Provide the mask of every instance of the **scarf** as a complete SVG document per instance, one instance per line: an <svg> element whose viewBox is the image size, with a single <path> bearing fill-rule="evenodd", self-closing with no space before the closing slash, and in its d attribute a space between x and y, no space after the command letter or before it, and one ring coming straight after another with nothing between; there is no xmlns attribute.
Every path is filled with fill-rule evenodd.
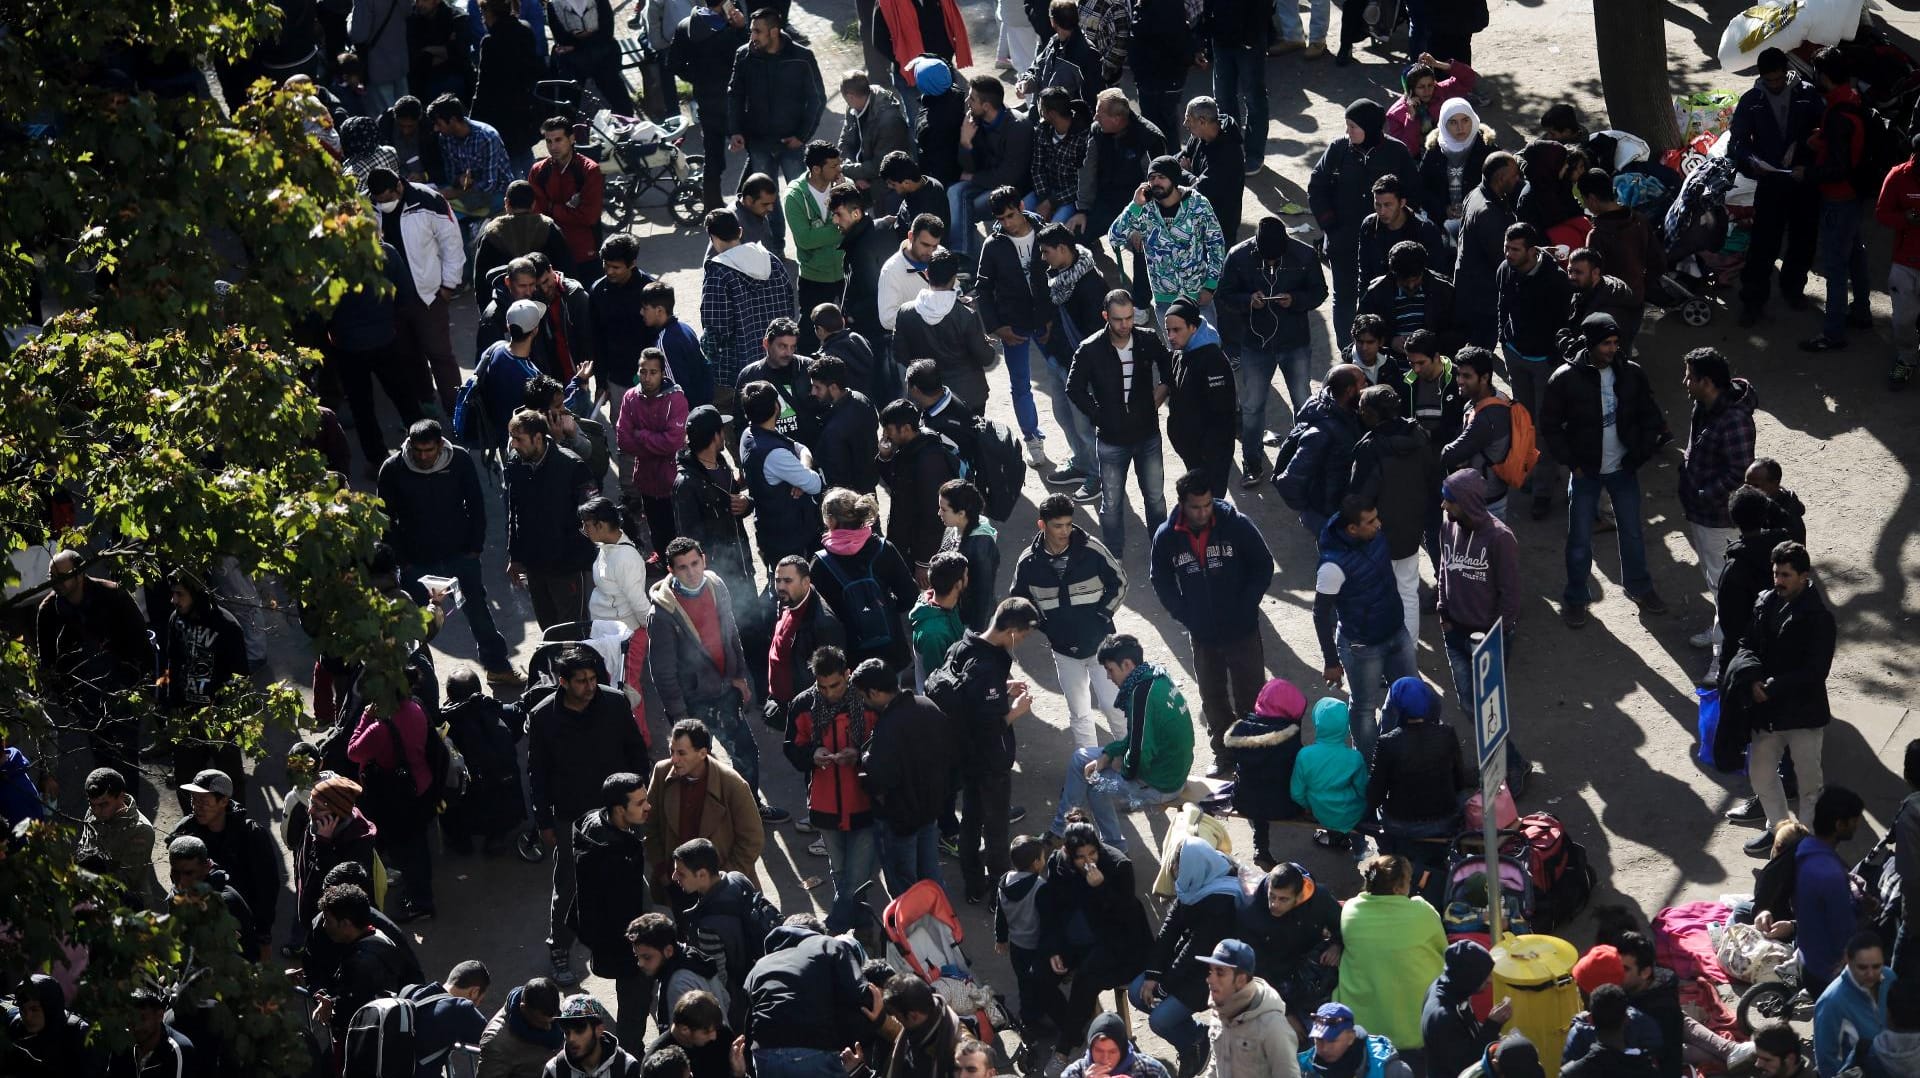
<svg viewBox="0 0 1920 1078"><path fill-rule="evenodd" d="M836 556L847 557L858 553L872 536L872 524L853 529L837 528L829 530L823 544L827 551Z"/></svg>
<svg viewBox="0 0 1920 1078"><path fill-rule="evenodd" d="M1095 269L1091 253L1084 248L1076 248L1076 259L1067 269L1056 272L1050 269L1048 273L1048 285L1051 301L1057 306L1067 303L1079 281Z"/></svg>
<svg viewBox="0 0 1920 1078"><path fill-rule="evenodd" d="M685 587L677 577L669 576L670 586L675 594L682 597L691 598L701 595L707 589L707 580L704 576L699 586L691 589Z"/></svg>
<svg viewBox="0 0 1920 1078"><path fill-rule="evenodd" d="M1175 878L1176 901L1182 906L1191 906L1215 895L1226 895L1238 900L1243 896L1237 869L1230 859L1203 839L1189 837L1181 844Z"/></svg>
<svg viewBox="0 0 1920 1078"><path fill-rule="evenodd" d="M1130 671L1117 690L1116 699L1123 701L1129 699L1134 690L1162 674L1162 668L1148 661L1141 661Z"/></svg>
<svg viewBox="0 0 1920 1078"><path fill-rule="evenodd" d="M1456 155L1466 152L1479 134L1479 118L1472 106L1465 98L1452 98L1443 104L1437 129L1439 133L1439 145L1447 154ZM1465 139L1454 139L1448 131L1447 121L1457 115L1465 115L1473 120L1473 127Z"/></svg>

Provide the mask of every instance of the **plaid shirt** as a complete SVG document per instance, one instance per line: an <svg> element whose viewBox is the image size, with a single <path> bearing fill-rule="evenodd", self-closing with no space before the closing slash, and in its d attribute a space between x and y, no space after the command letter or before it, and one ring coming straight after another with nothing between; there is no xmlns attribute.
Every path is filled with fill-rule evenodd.
<svg viewBox="0 0 1920 1078"><path fill-rule="evenodd" d="M1756 437L1754 415L1758 395L1746 380L1737 378L1709 411L1698 404L1693 405L1687 449L1679 475L1678 494L1686 520L1705 527L1728 528L1733 526L1728 505L1729 495L1744 483L1745 472L1754 459Z"/></svg>
<svg viewBox="0 0 1920 1078"><path fill-rule="evenodd" d="M767 328L774 319L795 316L795 289L787 270L778 256L771 257L771 272L765 280L757 280L715 258L708 258L704 265L701 306L701 319L705 331L702 343L717 387L734 387L740 368L764 357L763 340Z"/></svg>
<svg viewBox="0 0 1920 1078"><path fill-rule="evenodd" d="M470 130L467 136L457 138L444 134L438 134L445 174L452 182L471 170L474 189L492 194L504 194L506 187L515 178L503 140L495 128L483 122L468 119Z"/></svg>
<svg viewBox="0 0 1920 1078"><path fill-rule="evenodd" d="M1035 131L1031 160L1033 191L1038 201L1051 201L1056 208L1073 202L1077 196L1080 169L1084 166L1090 139L1090 127L1076 126L1063 138L1056 138L1051 125L1042 122Z"/></svg>

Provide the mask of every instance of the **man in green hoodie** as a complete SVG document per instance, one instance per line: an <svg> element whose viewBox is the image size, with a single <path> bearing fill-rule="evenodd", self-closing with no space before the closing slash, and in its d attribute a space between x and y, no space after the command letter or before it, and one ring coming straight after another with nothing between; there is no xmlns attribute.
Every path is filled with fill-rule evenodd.
<svg viewBox="0 0 1920 1078"><path fill-rule="evenodd" d="M812 340L810 312L820 303L840 302L844 289L844 254L840 247L842 236L829 211L827 198L833 187L842 183L842 152L834 145L819 139L807 144L803 155L807 174L793 178L785 190L783 207L786 226L792 235L799 269L797 304L800 316L800 340Z"/></svg>
<svg viewBox="0 0 1920 1078"><path fill-rule="evenodd" d="M969 585L968 563L965 555L957 551L947 551L935 555L929 567L929 590L924 593L910 612L909 619L916 662L915 679L916 689L924 688L925 674L936 669L944 662L947 651L965 634L966 628L958 612L960 600Z"/></svg>
<svg viewBox="0 0 1920 1078"><path fill-rule="evenodd" d="M1176 800L1186 783L1193 760L1194 730L1188 707L1178 688L1161 668L1145 661L1142 644L1131 634L1115 634L1104 640L1095 657L1117 688L1116 705L1128 722L1125 736L1102 747L1077 748L1066 770L1058 811L1049 831L1054 835L1063 835L1069 811L1084 806L1089 809L1103 839L1123 851L1127 845L1119 817L1119 809L1133 810Z"/></svg>

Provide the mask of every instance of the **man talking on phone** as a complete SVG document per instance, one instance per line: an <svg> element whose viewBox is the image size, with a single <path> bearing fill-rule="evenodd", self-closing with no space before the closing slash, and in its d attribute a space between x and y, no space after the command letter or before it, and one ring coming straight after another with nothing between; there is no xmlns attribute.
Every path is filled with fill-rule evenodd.
<svg viewBox="0 0 1920 1078"><path fill-rule="evenodd" d="M1269 389L1276 369L1283 372L1290 405L1296 414L1310 396L1313 359L1310 347L1309 313L1327 301L1328 286L1324 270L1313 248L1288 234L1283 219L1271 215L1259 220L1255 237L1234 245L1228 252L1214 297L1223 347L1237 361L1239 429L1243 473L1241 488L1256 488L1270 469L1263 443Z"/></svg>

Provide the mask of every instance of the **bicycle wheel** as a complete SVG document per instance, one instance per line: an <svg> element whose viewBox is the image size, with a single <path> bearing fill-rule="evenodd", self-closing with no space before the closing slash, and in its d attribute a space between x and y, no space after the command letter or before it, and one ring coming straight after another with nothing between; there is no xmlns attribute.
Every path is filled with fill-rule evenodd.
<svg viewBox="0 0 1920 1078"><path fill-rule="evenodd" d="M675 218L687 225L697 225L703 220L706 210L703 192L705 159L703 155L688 155L686 159L687 167L685 173L675 182L671 202L671 208Z"/></svg>
<svg viewBox="0 0 1920 1078"><path fill-rule="evenodd" d="M1752 986L1743 993L1737 1005L1736 1018L1741 1030L1750 1036L1756 1028L1773 1022L1786 1021L1791 1017L1797 991L1792 986L1778 982L1764 982Z"/></svg>

